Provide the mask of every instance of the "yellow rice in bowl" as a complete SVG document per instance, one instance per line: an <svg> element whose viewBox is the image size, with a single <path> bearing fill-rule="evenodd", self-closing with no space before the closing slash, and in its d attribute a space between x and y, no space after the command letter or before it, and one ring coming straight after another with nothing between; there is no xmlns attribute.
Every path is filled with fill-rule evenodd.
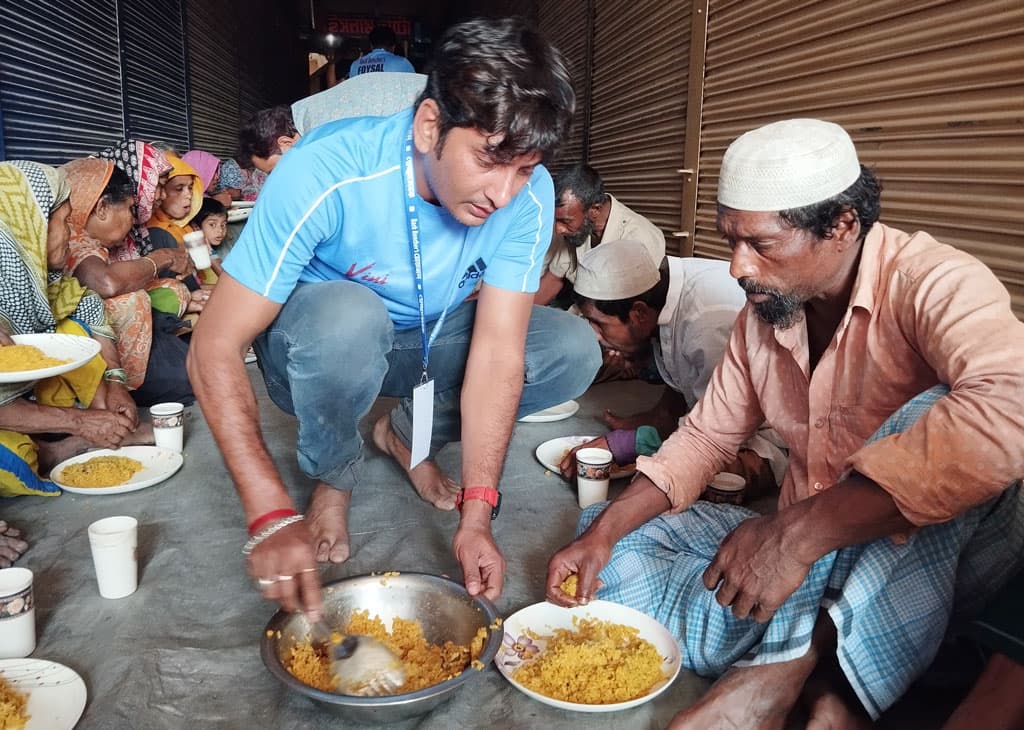
<svg viewBox="0 0 1024 730"><path fill-rule="evenodd" d="M556 629L553 636L533 637L546 640L546 647L536 658L523 664L512 675L516 681L526 688L557 700L582 704L612 704L640 698L650 693L657 684L666 678L661 667L664 659L650 642L640 638L638 629L596 619L581 619L573 617L574 629Z"/></svg>
<svg viewBox="0 0 1024 730"><path fill-rule="evenodd" d="M351 634L371 636L386 644L402 661L407 677L406 682L393 694L402 694L426 688L458 676L472 664L476 668L483 668L478 659L487 638L488 627L480 628L468 647L447 640L442 644L431 644L424 638L421 622L398 618L393 619L390 632L378 616L370 617L368 611L354 611L343 633L332 633L331 641L336 644ZM295 643L284 663L287 670L300 681L317 689L330 692L335 690L336 680L331 671L331 660L308 639Z"/></svg>
<svg viewBox="0 0 1024 730"><path fill-rule="evenodd" d="M50 357L35 346L16 344L0 347L0 371L7 372L19 372L47 368L65 364L71 361Z"/></svg>
<svg viewBox="0 0 1024 730"><path fill-rule="evenodd" d="M120 456L106 455L92 458L86 461L66 466L60 471L59 482L72 487L93 488L116 486L128 482L134 474L144 469L142 463L135 459Z"/></svg>
<svg viewBox="0 0 1024 730"><path fill-rule="evenodd" d="M0 675L0 730L23 730L30 717L26 712L27 696L16 691L4 678Z"/></svg>

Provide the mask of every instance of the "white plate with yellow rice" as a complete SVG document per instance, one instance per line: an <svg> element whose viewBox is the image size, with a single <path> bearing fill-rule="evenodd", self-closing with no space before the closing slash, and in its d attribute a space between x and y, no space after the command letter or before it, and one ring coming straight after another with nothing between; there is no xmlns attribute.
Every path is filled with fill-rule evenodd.
<svg viewBox="0 0 1024 730"><path fill-rule="evenodd" d="M68 459L62 462L51 471L50 479L62 489L73 493L91 495L103 495L118 494L140 490L161 483L174 475L183 464L182 454L154 446L141 445L139 446L126 446L116 450L104 449L90 451ZM69 483L63 478L66 468L88 462L99 457L121 457L137 461L142 466L125 481L109 486L77 486Z"/></svg>
<svg viewBox="0 0 1024 730"><path fill-rule="evenodd" d="M513 686L539 702L565 710L597 713L624 710L650 701L672 684L680 671L681 655L674 637L656 620L634 609L611 602L596 600L585 606L564 608L548 602L537 603L515 613L504 621L504 639L495 661L497 668ZM555 693L589 701L574 701L556 698ZM564 633L557 640L555 632L577 632L575 636Z"/></svg>
<svg viewBox="0 0 1024 730"><path fill-rule="evenodd" d="M0 676L8 686L8 690L0 690L0 727L3 727L3 710L27 698L21 715L29 715L23 730L71 730L77 723L85 707L87 695L86 687L82 679L75 671L61 664L46 660L26 658L0 660ZM8 727L20 727L19 722L8 719ZM12 690L16 697L6 696Z"/></svg>
<svg viewBox="0 0 1024 730"><path fill-rule="evenodd" d="M17 369L7 364L4 355L11 351L0 353L0 383L14 383L27 382L46 378L65 373L82 366L100 352L100 344L90 337L51 333L21 334L12 336L15 345L36 347L46 357L60 362L22 369L21 363L14 363ZM29 356L19 348L19 359L26 365L31 365L31 360L39 355Z"/></svg>

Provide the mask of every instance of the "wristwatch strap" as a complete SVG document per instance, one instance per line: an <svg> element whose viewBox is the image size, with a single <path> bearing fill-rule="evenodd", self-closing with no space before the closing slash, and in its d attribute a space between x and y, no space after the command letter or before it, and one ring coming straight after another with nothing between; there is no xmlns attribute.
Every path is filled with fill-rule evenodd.
<svg viewBox="0 0 1024 730"><path fill-rule="evenodd" d="M502 496L500 492L496 489L491 487L476 486L472 487L463 488L456 499L456 505L461 511L463 503L467 500L474 499L478 499L486 502L492 507L491 518L492 520L496 518L500 511Z"/></svg>

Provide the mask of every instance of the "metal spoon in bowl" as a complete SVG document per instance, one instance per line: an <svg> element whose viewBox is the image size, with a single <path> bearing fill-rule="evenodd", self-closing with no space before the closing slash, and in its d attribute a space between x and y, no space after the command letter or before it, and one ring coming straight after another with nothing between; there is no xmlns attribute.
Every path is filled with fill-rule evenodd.
<svg viewBox="0 0 1024 730"><path fill-rule="evenodd" d="M401 661L390 648L380 641L372 637L363 635L350 635L337 645L330 648L329 656L332 657L332 670L338 681L337 688L338 693L360 696L376 696L393 694L406 682L406 674Z"/></svg>

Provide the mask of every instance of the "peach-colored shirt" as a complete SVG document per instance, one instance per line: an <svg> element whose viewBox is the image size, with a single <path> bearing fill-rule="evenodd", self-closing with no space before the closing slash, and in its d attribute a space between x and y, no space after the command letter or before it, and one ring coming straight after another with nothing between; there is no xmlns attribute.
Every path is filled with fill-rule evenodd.
<svg viewBox="0 0 1024 730"><path fill-rule="evenodd" d="M998 494L1008 483L1024 475L1024 324L1013 315L1007 290L986 266L971 256L919 232L912 235L876 223L866 238L849 307L836 333L812 374L810 370L806 322L779 331L761 321L748 303L739 315L723 360L716 369L704 397L653 457L638 457L637 468L668 494L675 512L692 505L710 477L733 458L739 446L766 420L790 447L789 467L780 492L780 509L833 486L852 468L888 490L903 515L917 526L945 521ZM938 402L907 431L864 445L886 418L919 393L939 383L950 385L951 394Z"/></svg>

